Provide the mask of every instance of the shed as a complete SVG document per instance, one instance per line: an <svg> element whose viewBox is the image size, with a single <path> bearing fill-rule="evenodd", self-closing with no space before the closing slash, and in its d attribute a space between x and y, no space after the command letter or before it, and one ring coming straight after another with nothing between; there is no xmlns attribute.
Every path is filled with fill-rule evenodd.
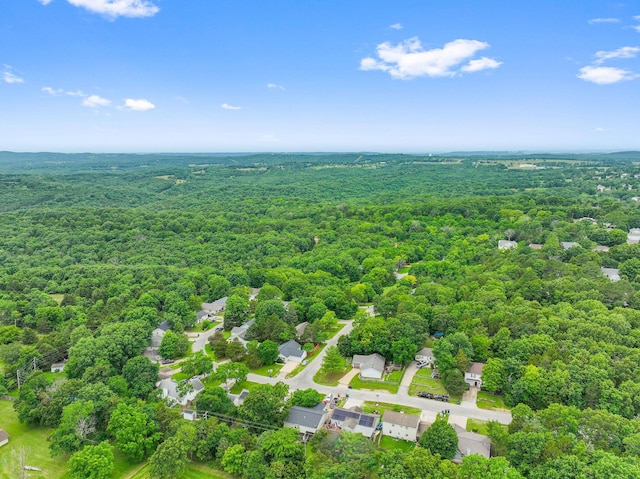
<svg viewBox="0 0 640 479"><path fill-rule="evenodd" d="M53 363L51 366L51 372L54 373L59 373L63 372L67 361L61 361L63 362Z"/></svg>
<svg viewBox="0 0 640 479"><path fill-rule="evenodd" d="M5 430L1 429L0 430L0 447L1 447L8 443L9 441L10 436Z"/></svg>

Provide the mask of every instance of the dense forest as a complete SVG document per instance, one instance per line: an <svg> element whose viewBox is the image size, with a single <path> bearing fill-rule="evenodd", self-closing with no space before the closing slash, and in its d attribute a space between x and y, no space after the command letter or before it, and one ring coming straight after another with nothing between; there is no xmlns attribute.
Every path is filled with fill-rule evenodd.
<svg viewBox="0 0 640 479"><path fill-rule="evenodd" d="M438 156L365 154L140 155L24 154L0 152L0 367L0 393L14 395L14 408L24 425L53 428L49 441L52 454L70 458L71 477L119 477L105 466L105 475L88 472L95 458L112 464L114 451L131 463L149 460L152 478L178 477L190 461L199 461L241 478L339 478L424 479L511 478L592 479L640 477L640 245L627 233L640 225L640 152L594 155L455 154ZM468 456L458 465L423 442L410 452L383 450L358 435L318 433L306 445L298 441L298 432L282 427L288 408L297 401L282 384L254 387L242 407L233 405L219 387L207 388L198 399L200 409L215 411L219 416L190 423L159 399L155 389L159 366L142 356L155 327L167 320L177 335L194 326L199 305L229 296L225 330L255 317L249 337L262 343L290 340L298 323L315 325L307 341L318 344L332 319L353 320L354 329L337 342L341 356L376 353L405 365L434 333L433 351L446 388L455 395L470 362L485 362L483 390L502 397L514 416L508 430L488 424L494 458ZM52 364L68 359L64 380L46 374ZM620 281L607 279L601 268L618 269ZM376 317L364 317L358 307L373 304ZM248 301L250 288L262 288L258 300ZM499 240L516 241L512 249L498 249ZM255 349L256 362L267 354Z"/></svg>

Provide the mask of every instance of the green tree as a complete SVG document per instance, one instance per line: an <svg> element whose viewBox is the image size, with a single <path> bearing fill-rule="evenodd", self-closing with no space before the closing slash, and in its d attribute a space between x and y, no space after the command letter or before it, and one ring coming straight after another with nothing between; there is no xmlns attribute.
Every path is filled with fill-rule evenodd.
<svg viewBox="0 0 640 479"><path fill-rule="evenodd" d="M120 402L111 415L107 429L109 433L115 440L115 446L133 462L139 462L152 453L156 448L161 436L153 417L141 401L136 404L132 405Z"/></svg>
<svg viewBox="0 0 640 479"><path fill-rule="evenodd" d="M226 346L225 355L232 361L240 361L245 354L245 348L238 338L234 338L233 340L228 342Z"/></svg>
<svg viewBox="0 0 640 479"><path fill-rule="evenodd" d="M182 476L185 472L190 461L189 457L191 452L195 446L196 433L195 428L192 424L182 424L173 436L164 441L156 450L149 460L149 471L151 479L172 479Z"/></svg>
<svg viewBox="0 0 640 479"><path fill-rule="evenodd" d="M334 346L329 346L326 350L322 365L322 369L326 374L337 373L343 371L345 363L344 359L339 352L338 347Z"/></svg>
<svg viewBox="0 0 640 479"><path fill-rule="evenodd" d="M490 358L482 369L482 389L491 393L495 393L503 391L507 384L505 372L504 363L500 358Z"/></svg>
<svg viewBox="0 0 640 479"><path fill-rule="evenodd" d="M149 399L156 391L155 385L159 380L159 365L150 361L146 356L137 356L128 360L123 369L122 375L127 382L129 393L134 396L141 399Z"/></svg>
<svg viewBox="0 0 640 479"><path fill-rule="evenodd" d="M225 390L219 387L214 388L206 388L196 396L195 403L197 410L204 411L209 411L214 413L218 413L226 415L230 415L234 414L235 408L234 404L228 396Z"/></svg>
<svg viewBox="0 0 640 479"><path fill-rule="evenodd" d="M413 340L409 338L400 338L392 343L391 351L392 351L394 361L403 365L406 365L410 363L414 360L417 351L417 347Z"/></svg>
<svg viewBox="0 0 640 479"><path fill-rule="evenodd" d="M241 444L235 444L226 449L223 457L221 462L223 467L226 472L236 475L241 475L243 471L243 467L245 452L245 447Z"/></svg>
<svg viewBox="0 0 640 479"><path fill-rule="evenodd" d="M458 443L458 438L456 433L452 426L447 422L447 418L439 415L436 420L421 436L419 442L420 445L434 454L438 454L444 458L451 459L456 455Z"/></svg>
<svg viewBox="0 0 640 479"><path fill-rule="evenodd" d="M70 453L80 450L87 441L88 437L96 430L96 423L94 413L94 404L90 401L75 401L64 408L62 419L60 425L52 434L50 438L50 447L52 456Z"/></svg>
<svg viewBox="0 0 640 479"><path fill-rule="evenodd" d="M296 406L313 407L319 403L323 399L324 395L311 388L303 390L296 390L293 394L291 400L291 405Z"/></svg>
<svg viewBox="0 0 640 479"><path fill-rule="evenodd" d="M189 360L181 362L182 366L181 371L188 376L200 375L205 374L210 374L213 370L213 363L209 357L201 351L197 351Z"/></svg>
<svg viewBox="0 0 640 479"><path fill-rule="evenodd" d="M225 363L219 364L216 370L214 377L218 380L224 383L228 381L233 379L237 383L241 383L245 381L249 372L249 370L245 364L237 362L233 362L229 363Z"/></svg>
<svg viewBox="0 0 640 479"><path fill-rule="evenodd" d="M187 336L182 333L176 333L170 330L163 335L163 337L159 349L160 356L167 359L174 359L185 355L191 346Z"/></svg>
<svg viewBox="0 0 640 479"><path fill-rule="evenodd" d="M276 342L269 340L265 340L257 347L258 354L263 364L270 365L275 363L278 358L279 354L278 345Z"/></svg>
<svg viewBox="0 0 640 479"><path fill-rule="evenodd" d="M113 448L106 440L94 446L89 445L72 455L69 461L69 475L71 479L109 479L114 469L114 459Z"/></svg>
<svg viewBox="0 0 640 479"><path fill-rule="evenodd" d="M288 386L283 383L279 382L272 386L268 384L259 385L250 390L249 394L238 411L238 415L242 419L256 423L278 427L282 427L286 415L288 411L288 407L285 399L288 392Z"/></svg>
<svg viewBox="0 0 640 479"><path fill-rule="evenodd" d="M447 390L451 395L456 396L461 396L468 388L469 390L469 385L464 381L464 377L462 373L459 369L453 369L448 371L444 377L444 385Z"/></svg>
<svg viewBox="0 0 640 479"><path fill-rule="evenodd" d="M224 316L224 330L229 331L234 327L242 325L248 318L248 313L249 309L247 300L238 294L234 294L228 298L225 309Z"/></svg>

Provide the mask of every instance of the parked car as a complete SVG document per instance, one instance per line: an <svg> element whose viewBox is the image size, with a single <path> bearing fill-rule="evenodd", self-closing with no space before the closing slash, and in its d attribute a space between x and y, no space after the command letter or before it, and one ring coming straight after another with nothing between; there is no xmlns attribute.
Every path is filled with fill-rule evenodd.
<svg viewBox="0 0 640 479"><path fill-rule="evenodd" d="M433 399L434 397L433 393L422 391L418 393L418 397L426 398L429 399Z"/></svg>
<svg viewBox="0 0 640 479"><path fill-rule="evenodd" d="M421 361L417 363L417 368L420 369L426 367L427 367L431 364L429 362L425 361Z"/></svg>
<svg viewBox="0 0 640 479"><path fill-rule="evenodd" d="M175 360L171 359L162 359L161 362L161 364L171 364L175 362Z"/></svg>

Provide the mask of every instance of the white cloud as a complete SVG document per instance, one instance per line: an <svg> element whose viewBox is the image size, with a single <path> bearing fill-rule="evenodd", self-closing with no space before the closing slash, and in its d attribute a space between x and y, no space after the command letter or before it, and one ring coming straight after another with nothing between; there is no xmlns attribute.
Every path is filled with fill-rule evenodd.
<svg viewBox="0 0 640 479"><path fill-rule="evenodd" d="M68 91L64 93L69 96L82 97L86 97L87 95L83 92L79 90L75 90L77 91Z"/></svg>
<svg viewBox="0 0 640 479"><path fill-rule="evenodd" d="M591 66L587 66L580 69L580 73L576 76L582 80L602 85L607 84L611 84L626 80L630 80L638 77L639 76L627 70L611 67Z"/></svg>
<svg viewBox="0 0 640 479"><path fill-rule="evenodd" d="M482 57L479 59L471 60L469 63L461 68L461 71L467 72L471 73L487 69L494 69L499 67L502 63L495 60L491 58L486 57Z"/></svg>
<svg viewBox="0 0 640 479"><path fill-rule="evenodd" d="M399 30L403 29L403 25L399 23L395 23L389 26L390 29Z"/></svg>
<svg viewBox="0 0 640 479"><path fill-rule="evenodd" d="M145 99L125 99L125 103L124 108L133 111L146 111L150 110L155 109L155 105L149 101Z"/></svg>
<svg viewBox="0 0 640 479"><path fill-rule="evenodd" d="M224 104L221 104L221 108L229 110L240 110L243 108L240 106L234 106L226 103L222 103Z"/></svg>
<svg viewBox="0 0 640 479"><path fill-rule="evenodd" d="M631 58L635 58L640 51L640 47L633 47L625 46L613 51L600 51L596 52L595 57L596 57L595 64L601 64L608 60L620 58L624 59Z"/></svg>
<svg viewBox="0 0 640 479"><path fill-rule="evenodd" d="M10 66L5 64L4 67L3 76L3 80L5 83L12 84L19 84L24 82L23 78L20 77L13 73L13 67Z"/></svg>
<svg viewBox="0 0 640 479"><path fill-rule="evenodd" d="M155 15L160 9L150 1L146 0L66 0L71 4L75 6L84 8L92 12L104 15L113 19L120 16L127 17L147 17Z"/></svg>
<svg viewBox="0 0 640 479"><path fill-rule="evenodd" d="M82 105L86 107L92 108L105 107L110 105L111 101L105 98L103 98L97 95L91 95L84 100L83 99Z"/></svg>
<svg viewBox="0 0 640 479"><path fill-rule="evenodd" d="M63 91L62 89L57 89L57 90L50 87L42 87L41 90L42 91L54 96L62 95Z"/></svg>
<svg viewBox="0 0 640 479"><path fill-rule="evenodd" d="M590 24L611 23L619 23L620 21L619 19L615 18L596 18L588 20L589 25Z"/></svg>
<svg viewBox="0 0 640 479"><path fill-rule="evenodd" d="M640 25L637 25L633 27L636 31L640 32ZM640 15L633 17L635 20L640 21Z"/></svg>
<svg viewBox="0 0 640 479"><path fill-rule="evenodd" d="M501 63L492 59L484 57L472 65L470 61L466 66L466 71L457 67L470 59L479 51L490 47L488 43L475 40L458 39L448 43L443 47L425 51L420 41L416 36L396 45L387 42L377 45L377 53L379 60L370 57L362 59L360 65L360 70L379 70L389 73L392 77L400 79L407 79L424 76L429 77L453 77L461 71L471 72L489 68L496 68Z"/></svg>
<svg viewBox="0 0 640 479"><path fill-rule="evenodd" d="M40 3L45 6L49 4L53 0L38 0L39 2Z"/></svg>
<svg viewBox="0 0 640 479"><path fill-rule="evenodd" d="M285 90L285 87L282 86L274 83L267 83L267 88L272 89L276 89Z"/></svg>
<svg viewBox="0 0 640 479"><path fill-rule="evenodd" d="M595 131L598 132L604 132L609 130L606 128L597 127L596 129L595 127Z"/></svg>

